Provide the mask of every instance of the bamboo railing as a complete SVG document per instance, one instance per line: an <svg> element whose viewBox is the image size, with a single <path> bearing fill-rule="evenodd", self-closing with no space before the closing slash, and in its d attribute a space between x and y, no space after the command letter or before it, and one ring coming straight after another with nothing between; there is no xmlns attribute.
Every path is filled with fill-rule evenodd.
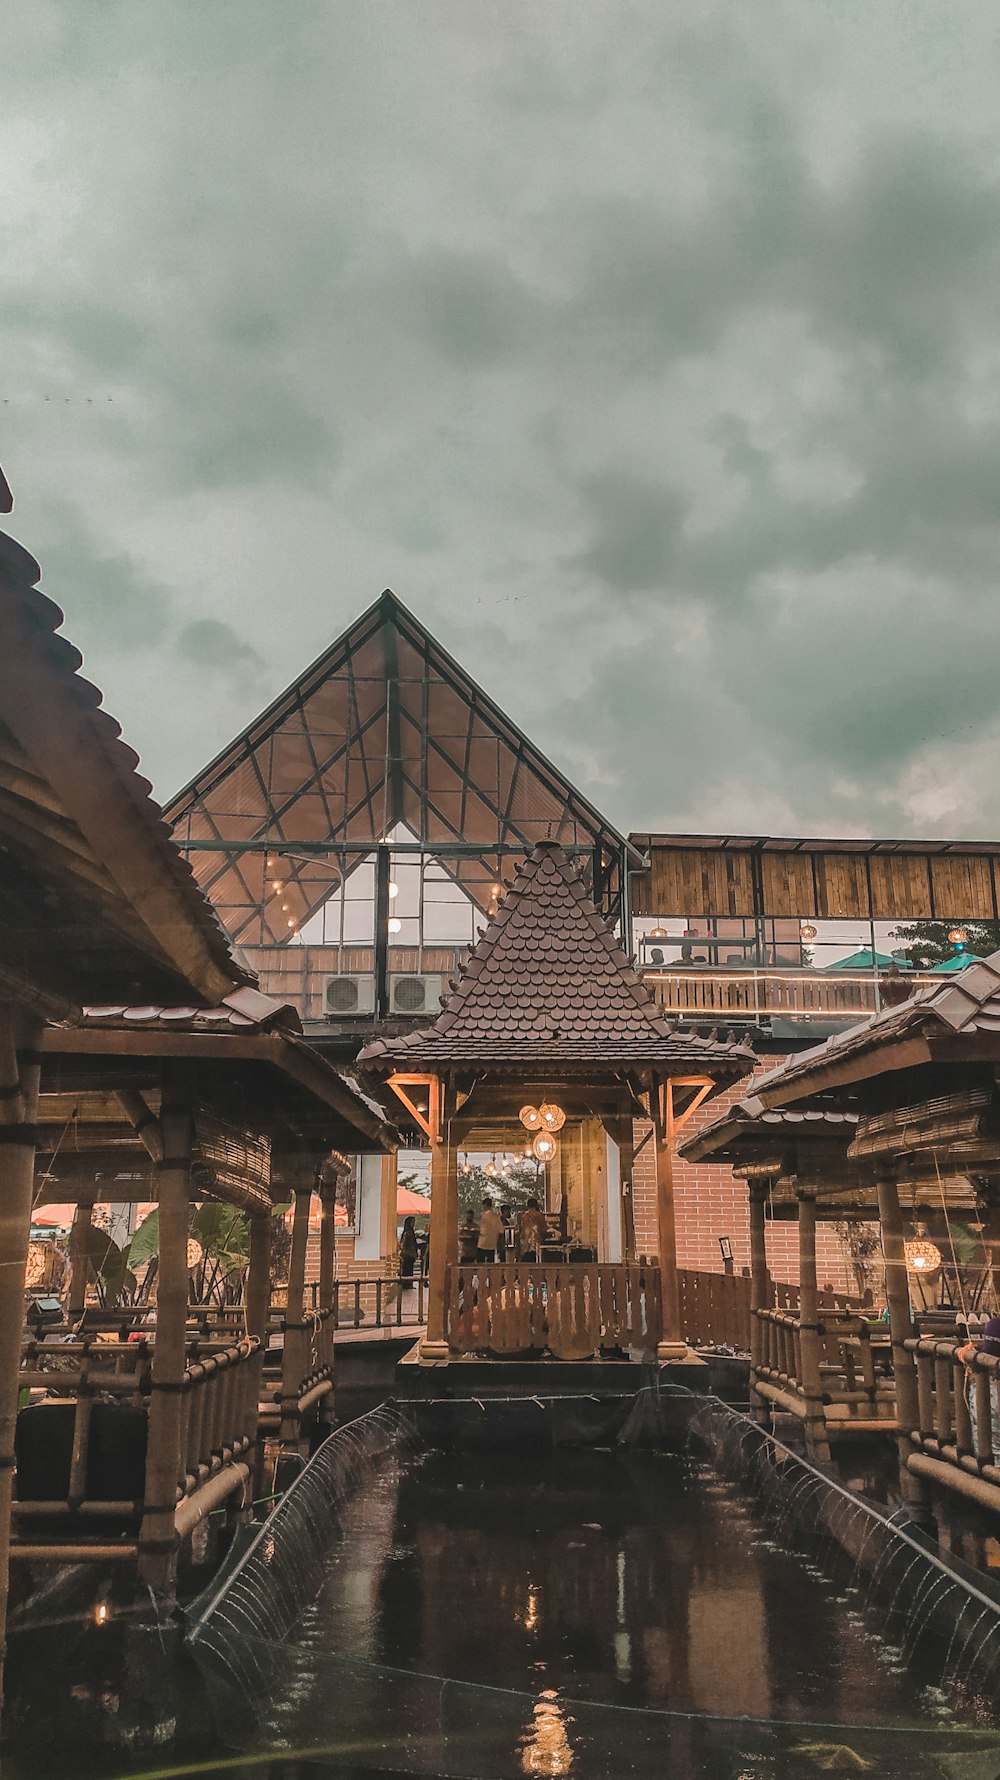
<svg viewBox="0 0 1000 1780"><path fill-rule="evenodd" d="M142 1491L128 1498L112 1496L97 1483L97 1474L106 1472L92 1437L97 1402L145 1409L148 1405L150 1352L146 1343L84 1340L56 1344L34 1339L23 1344L18 1382L20 1392L38 1399L31 1407L52 1418L52 1424L35 1424L55 1432L56 1416L73 1418L68 1472L54 1455L45 1467L46 1483L52 1485L52 1494L16 1500L12 1506L19 1530L31 1519L77 1515L132 1520L142 1512ZM27 1464L22 1462L20 1480L22 1490L26 1489ZM64 1475L65 1488L55 1490Z"/></svg>
<svg viewBox="0 0 1000 1780"><path fill-rule="evenodd" d="M916 1371L919 1427L906 1430L915 1452L934 1462L932 1473L935 1483L981 1499L996 1511L1000 1504L1000 1359L979 1352L967 1364L958 1358L961 1341L920 1335L903 1343ZM992 1494L967 1487L977 1479L992 1487ZM924 1469L910 1460L913 1469Z"/></svg>
<svg viewBox="0 0 1000 1780"><path fill-rule="evenodd" d="M734 1020L752 1021L771 1016L858 1021L879 1010L880 998L878 972L811 971L800 967L699 966L695 965L674 966L668 965L644 969L644 980L662 1012L674 1016L704 1017L721 1016ZM941 978L908 971L904 980L912 993Z"/></svg>
<svg viewBox="0 0 1000 1780"><path fill-rule="evenodd" d="M825 1306L818 1314L818 1375L815 1386L829 1434L863 1426L866 1431L889 1430L894 1426L895 1404L889 1332L847 1307ZM795 1307L757 1309L752 1314L758 1328L758 1347L750 1387L767 1399L804 1418L812 1393L805 1378L799 1312Z"/></svg>
<svg viewBox="0 0 1000 1780"><path fill-rule="evenodd" d="M499 1354L546 1350L561 1358L582 1358L604 1349L632 1347L655 1350L663 1325L659 1266L569 1263L553 1265L463 1263L449 1266L446 1277L446 1334L451 1350L459 1353L488 1352Z"/></svg>
<svg viewBox="0 0 1000 1780"><path fill-rule="evenodd" d="M188 1364L183 1377L184 1410L178 1499L192 1492L220 1469L242 1457L254 1443L257 1422L256 1367L252 1364L261 1343L255 1338L249 1338Z"/></svg>

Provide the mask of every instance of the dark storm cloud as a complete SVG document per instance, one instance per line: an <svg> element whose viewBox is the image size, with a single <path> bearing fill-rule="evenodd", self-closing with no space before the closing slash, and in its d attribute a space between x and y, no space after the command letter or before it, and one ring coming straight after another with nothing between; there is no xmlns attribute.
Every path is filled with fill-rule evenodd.
<svg viewBox="0 0 1000 1780"><path fill-rule="evenodd" d="M1000 142L996 19L987 5L828 8L771 0L751 13L711 0L550 2L422 0L386 13L351 0L212 0L12 0L0 85L5 251L0 263L3 459L18 497L17 521L109 695L165 791L187 776L389 582L617 821L657 826L996 832L1000 717L993 691L1000 556ZM128 664L140 657L163 695L144 699Z"/></svg>

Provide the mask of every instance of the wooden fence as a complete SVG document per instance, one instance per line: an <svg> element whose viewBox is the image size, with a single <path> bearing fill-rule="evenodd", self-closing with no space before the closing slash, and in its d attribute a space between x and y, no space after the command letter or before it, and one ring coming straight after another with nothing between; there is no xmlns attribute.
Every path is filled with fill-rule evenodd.
<svg viewBox="0 0 1000 1780"><path fill-rule="evenodd" d="M450 1266L447 1271L446 1324L448 1342L452 1351L507 1354L548 1349L559 1358L584 1358L604 1348L655 1348L660 1338L662 1321L660 1270L655 1266L606 1264L500 1265L470 1263Z"/></svg>
<svg viewBox="0 0 1000 1780"><path fill-rule="evenodd" d="M681 1331L692 1346L730 1346L742 1352L749 1352L751 1333L751 1283L748 1277L682 1269L678 1273Z"/></svg>

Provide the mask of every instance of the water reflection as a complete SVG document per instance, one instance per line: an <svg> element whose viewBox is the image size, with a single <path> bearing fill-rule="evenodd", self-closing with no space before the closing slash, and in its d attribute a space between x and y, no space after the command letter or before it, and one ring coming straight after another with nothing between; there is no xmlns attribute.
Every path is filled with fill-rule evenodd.
<svg viewBox="0 0 1000 1780"><path fill-rule="evenodd" d="M519 1747L519 1758L521 1773L531 1776L567 1776L573 1773L573 1751L567 1728L573 1722L560 1705L558 1691L551 1689L542 1690L534 1709L531 1724L527 1727Z"/></svg>

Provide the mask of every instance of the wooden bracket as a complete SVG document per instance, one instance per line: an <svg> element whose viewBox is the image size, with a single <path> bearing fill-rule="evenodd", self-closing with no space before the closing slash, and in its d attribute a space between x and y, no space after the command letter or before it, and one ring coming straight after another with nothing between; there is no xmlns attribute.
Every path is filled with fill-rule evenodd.
<svg viewBox="0 0 1000 1780"><path fill-rule="evenodd" d="M396 1073L387 1078L387 1084L406 1108L433 1145L441 1142L440 1121L441 1096L439 1079L436 1075ZM404 1090L408 1087L426 1087L428 1091L428 1104L426 1114L420 1111L410 1096Z"/></svg>
<svg viewBox="0 0 1000 1780"><path fill-rule="evenodd" d="M666 1109L665 1128L668 1141L672 1142L676 1134L686 1123L712 1090L716 1083L710 1078L699 1076L669 1077L666 1083ZM673 1091L675 1086L696 1087L698 1092L680 1115L674 1111L674 1096Z"/></svg>

